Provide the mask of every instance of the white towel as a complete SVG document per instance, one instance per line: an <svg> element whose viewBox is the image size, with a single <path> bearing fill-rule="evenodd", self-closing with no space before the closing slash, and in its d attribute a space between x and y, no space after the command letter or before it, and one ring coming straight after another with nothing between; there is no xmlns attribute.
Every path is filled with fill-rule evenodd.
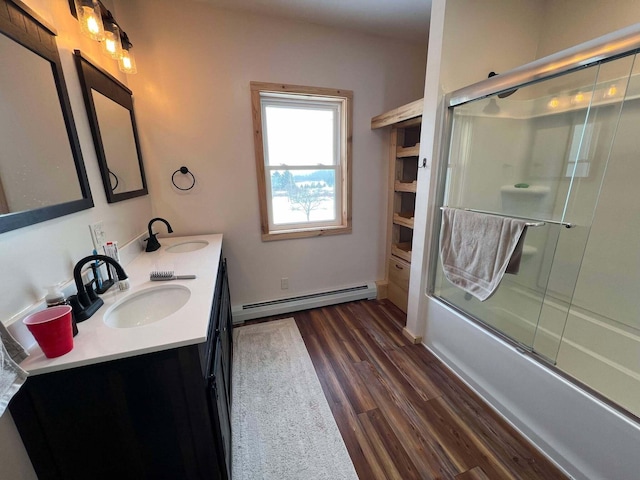
<svg viewBox="0 0 640 480"><path fill-rule="evenodd" d="M24 370L20 368L16 362L20 362L26 358L28 354L16 340L11 335L0 320L0 416L4 413L11 399L26 380L28 374Z"/></svg>
<svg viewBox="0 0 640 480"><path fill-rule="evenodd" d="M498 287L508 266L508 273L517 273L526 231L526 221L512 218L485 214L450 208L443 208L443 216L440 240L440 254L445 276L450 282L482 301L490 297Z"/></svg>

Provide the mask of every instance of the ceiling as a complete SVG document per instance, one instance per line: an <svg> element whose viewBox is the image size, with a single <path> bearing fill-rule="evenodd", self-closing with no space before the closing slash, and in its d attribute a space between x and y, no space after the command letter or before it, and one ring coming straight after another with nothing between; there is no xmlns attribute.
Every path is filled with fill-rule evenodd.
<svg viewBox="0 0 640 480"><path fill-rule="evenodd" d="M292 19L322 25L354 30L366 33L379 35L425 45L428 41L428 35L431 5L431 0L196 0L218 7Z"/></svg>

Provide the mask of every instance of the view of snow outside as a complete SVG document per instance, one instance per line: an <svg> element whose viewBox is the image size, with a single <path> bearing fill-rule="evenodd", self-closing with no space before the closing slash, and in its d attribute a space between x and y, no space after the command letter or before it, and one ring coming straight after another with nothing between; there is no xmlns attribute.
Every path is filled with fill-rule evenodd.
<svg viewBox="0 0 640 480"><path fill-rule="evenodd" d="M336 220L336 162L335 127L334 120L337 113L336 109L330 105L318 107L287 105L269 105L265 107L266 126L266 166L270 176L272 212L272 221L274 225L296 224L314 222L331 222Z"/></svg>
<svg viewBox="0 0 640 480"><path fill-rule="evenodd" d="M273 224L277 225L336 220L335 195L335 172L331 170L283 170L276 170L271 173L271 193L273 213Z"/></svg>

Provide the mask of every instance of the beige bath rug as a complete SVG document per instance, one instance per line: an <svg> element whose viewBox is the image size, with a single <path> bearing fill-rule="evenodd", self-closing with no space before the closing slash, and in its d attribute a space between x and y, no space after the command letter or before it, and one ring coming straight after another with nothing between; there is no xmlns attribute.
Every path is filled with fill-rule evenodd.
<svg viewBox="0 0 640 480"><path fill-rule="evenodd" d="M291 318L236 328L234 332L235 342L233 376L232 441L233 480L354 480L358 478L321 387L310 358L294 320Z"/></svg>

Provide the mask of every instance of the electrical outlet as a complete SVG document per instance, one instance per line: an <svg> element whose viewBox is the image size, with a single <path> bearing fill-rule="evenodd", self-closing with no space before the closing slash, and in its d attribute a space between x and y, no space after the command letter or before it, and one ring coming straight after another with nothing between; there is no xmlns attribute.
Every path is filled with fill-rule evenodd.
<svg viewBox="0 0 640 480"><path fill-rule="evenodd" d="M284 290L288 289L289 287L289 281L288 277L285 277L281 278L281 289Z"/></svg>
<svg viewBox="0 0 640 480"><path fill-rule="evenodd" d="M106 235L104 229L103 221L100 221L89 225L89 229L91 233L92 241L95 249L98 253L102 253L101 251L102 247L106 242Z"/></svg>

